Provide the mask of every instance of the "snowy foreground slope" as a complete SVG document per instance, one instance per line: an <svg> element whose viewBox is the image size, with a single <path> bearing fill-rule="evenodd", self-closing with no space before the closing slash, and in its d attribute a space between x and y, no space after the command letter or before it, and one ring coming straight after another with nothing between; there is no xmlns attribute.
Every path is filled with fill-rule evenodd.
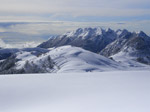
<svg viewBox="0 0 150 112"><path fill-rule="evenodd" d="M45 74L41 74L19 75L0 75L0 112L150 112L150 71L119 71L117 72L110 72L88 73L77 73Z"/></svg>

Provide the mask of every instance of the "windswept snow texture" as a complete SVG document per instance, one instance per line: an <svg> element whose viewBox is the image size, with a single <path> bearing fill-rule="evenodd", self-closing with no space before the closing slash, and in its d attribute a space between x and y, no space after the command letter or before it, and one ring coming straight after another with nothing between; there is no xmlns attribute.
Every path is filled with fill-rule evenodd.
<svg viewBox="0 0 150 112"><path fill-rule="evenodd" d="M139 72L131 71L127 71L125 72L121 71L119 72L110 72L88 73L71 73L51 74L19 75L5 76L7 75L0 76L0 112L150 112L150 71L137 71Z"/></svg>
<svg viewBox="0 0 150 112"><path fill-rule="evenodd" d="M63 46L63 47L54 48L50 50L51 51L44 55L46 56L49 55L50 55L52 59L56 64L58 67L57 73L58 72L93 72L104 71L121 70L125 70L124 66L120 65L116 62L110 59L104 57L100 55L83 49L78 47L67 46Z"/></svg>

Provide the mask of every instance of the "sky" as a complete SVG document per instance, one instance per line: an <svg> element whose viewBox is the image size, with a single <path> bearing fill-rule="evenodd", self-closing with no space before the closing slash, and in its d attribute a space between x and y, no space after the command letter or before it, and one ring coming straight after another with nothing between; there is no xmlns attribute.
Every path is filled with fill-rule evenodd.
<svg viewBox="0 0 150 112"><path fill-rule="evenodd" d="M150 0L0 0L1 1L0 8L0 20L7 20L22 21L26 20L30 21L32 20L39 21L43 20L44 21L83 21L81 22L88 21L100 22L103 21L124 21L145 20L149 20L150 18Z"/></svg>
<svg viewBox="0 0 150 112"><path fill-rule="evenodd" d="M150 36L150 0L0 0L0 38L7 42L16 40L20 42L21 40L35 42L35 37L38 42L44 41L44 39L51 35L58 35L64 33L68 31L74 30L80 27L97 27L97 26L105 28L109 27L113 29L123 29L125 28L131 31L138 31L142 30Z"/></svg>

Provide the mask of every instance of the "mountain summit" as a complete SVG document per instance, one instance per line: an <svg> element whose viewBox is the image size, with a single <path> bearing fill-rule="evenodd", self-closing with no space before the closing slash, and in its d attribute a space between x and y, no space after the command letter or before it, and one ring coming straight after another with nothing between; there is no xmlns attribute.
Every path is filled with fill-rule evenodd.
<svg viewBox="0 0 150 112"><path fill-rule="evenodd" d="M38 47L45 48L57 47L66 45L70 45L78 47L82 47L84 49L97 53L99 52L104 48L110 43L114 41L117 37L117 33L113 30L112 31L109 27L109 29L105 30L101 28L97 27L98 28L80 28L75 31L65 33L65 34L58 36L54 38L50 38L47 42L45 42L38 46Z"/></svg>

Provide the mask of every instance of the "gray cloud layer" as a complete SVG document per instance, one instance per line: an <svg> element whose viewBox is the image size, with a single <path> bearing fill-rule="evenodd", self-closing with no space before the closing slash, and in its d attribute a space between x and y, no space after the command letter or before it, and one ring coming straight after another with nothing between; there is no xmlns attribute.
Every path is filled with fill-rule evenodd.
<svg viewBox="0 0 150 112"><path fill-rule="evenodd" d="M0 19L3 20L7 19L10 20L16 20L14 19L20 20L24 18L24 19L28 20L37 19L41 20L42 19L52 20L56 17L62 15L64 16L69 15L74 17L79 16L107 16L105 17L114 16L137 16L150 15L150 0L1 0L0 9Z"/></svg>

